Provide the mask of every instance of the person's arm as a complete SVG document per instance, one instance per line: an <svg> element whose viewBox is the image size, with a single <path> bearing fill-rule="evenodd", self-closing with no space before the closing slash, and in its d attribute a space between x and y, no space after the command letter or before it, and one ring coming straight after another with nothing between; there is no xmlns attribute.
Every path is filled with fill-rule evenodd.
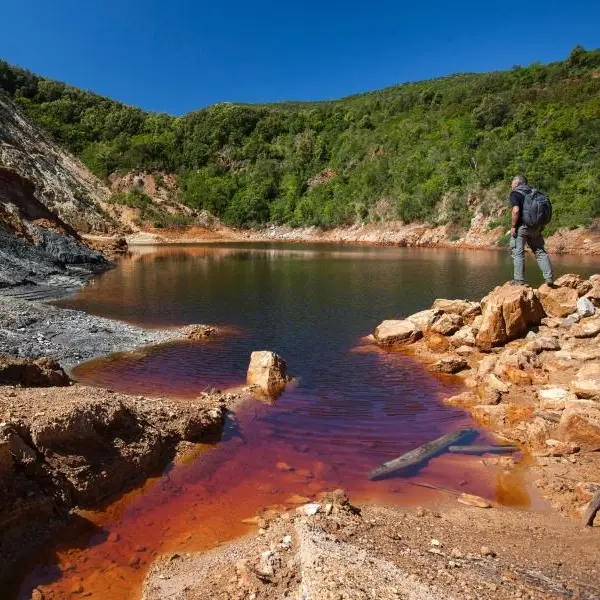
<svg viewBox="0 0 600 600"><path fill-rule="evenodd" d="M519 206L514 206L512 207L511 216L511 233L512 237L516 237L517 235L517 226L519 218L520 210Z"/></svg>

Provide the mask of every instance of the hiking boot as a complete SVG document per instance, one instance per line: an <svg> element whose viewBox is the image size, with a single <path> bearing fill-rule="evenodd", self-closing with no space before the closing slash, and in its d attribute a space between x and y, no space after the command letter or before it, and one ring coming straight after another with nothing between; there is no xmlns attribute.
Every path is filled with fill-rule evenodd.
<svg viewBox="0 0 600 600"><path fill-rule="evenodd" d="M552 289L556 289L558 287L551 279L545 281L545 285Z"/></svg>
<svg viewBox="0 0 600 600"><path fill-rule="evenodd" d="M518 286L523 286L527 285L525 281L521 280L512 280L508 282L509 285Z"/></svg>

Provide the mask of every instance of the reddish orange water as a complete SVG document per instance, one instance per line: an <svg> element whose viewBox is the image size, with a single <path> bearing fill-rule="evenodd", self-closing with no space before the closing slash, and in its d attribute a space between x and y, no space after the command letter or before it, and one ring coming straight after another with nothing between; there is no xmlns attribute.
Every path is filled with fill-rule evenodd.
<svg viewBox="0 0 600 600"><path fill-rule="evenodd" d="M451 492L426 489L420 483L476 494L508 504L529 505L520 475L507 477L481 458L446 454L433 459L414 476L371 482L366 477L374 467L444 433L471 422L463 411L443 406L439 398L459 390L456 378L435 378L408 356L355 344L383 318L422 309L432 302L430 296L480 296L478 273L475 269L461 285L472 288L445 294L436 288L445 271L434 259L433 264L413 259L412 265L373 261L372 250L365 250L367 260L345 262L344 252L330 256L320 247L325 257L317 267L303 255L269 254L236 252L202 251L200 264L197 252L173 251L172 259L163 251L153 263L152 256L126 263L87 289L72 304L98 312L178 324L189 322L222 322L241 328L237 335L213 338L204 344L171 344L132 356L93 362L74 371L82 382L131 393L177 397L183 402L206 388L242 385L251 350L274 349L287 360L291 374L299 378L272 405L252 399L229 417L221 443L200 448L195 455L98 512L83 512L26 567L24 577L15 576L14 586L25 599L36 585L50 598L88 597L102 599L138 598L148 565L160 553L204 550L242 535L256 526L242 522L267 507L292 508L295 494L312 499L318 492L344 487L354 502L414 504L452 497ZM406 273L413 277L412 296L403 295ZM291 470L279 469L276 463L287 463ZM137 287L137 309L132 301Z"/></svg>
<svg viewBox="0 0 600 600"><path fill-rule="evenodd" d="M50 599L78 597L83 593L88 597L102 599L138 598L149 563L159 554L175 551L180 553L207 549L249 532L256 526L242 522L266 508L292 509L298 495L310 498L325 490L345 487L355 502L416 504L439 500L447 493L420 487L424 483L499 499L506 503L528 504L522 485L512 482L507 486L502 474L477 458L446 454L432 460L414 477L371 482L365 477L374 466L448 429L469 423L461 412L442 408L436 399L457 385L452 379L434 380L409 358L400 354L359 352L348 356L373 359L372 374L412 373L411 387L418 399L411 403L381 405L379 419L370 419L367 403L358 401L350 415L334 394L321 399L308 399L297 384L272 405L252 400L246 403L227 424L222 441L215 446L201 446L184 461L108 506L105 510L80 512L57 540L41 553L19 589L23 598L36 586ZM285 463L294 470L282 470L276 463ZM426 414L421 403L426 397L428 404ZM87 367L88 376L93 379L93 369ZM108 377L104 367L99 372ZM404 419L405 427L398 429Z"/></svg>

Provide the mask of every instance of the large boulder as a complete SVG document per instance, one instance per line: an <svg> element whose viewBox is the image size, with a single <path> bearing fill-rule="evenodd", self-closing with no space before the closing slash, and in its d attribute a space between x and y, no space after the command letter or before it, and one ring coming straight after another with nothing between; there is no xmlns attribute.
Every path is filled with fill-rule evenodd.
<svg viewBox="0 0 600 600"><path fill-rule="evenodd" d="M269 395L273 395L280 392L284 389L288 379L286 372L286 364L284 360L276 354L270 351L254 351L251 355L250 362L247 373L247 384L259 389L260 391Z"/></svg>
<svg viewBox="0 0 600 600"><path fill-rule="evenodd" d="M577 301L579 297L577 290L569 287L551 287L544 284L538 289L540 301L547 315L554 317L565 317L577 311Z"/></svg>
<svg viewBox="0 0 600 600"><path fill-rule="evenodd" d="M385 320L376 328L373 335L377 343L381 345L388 346L404 344L410 344L421 338L423 334L421 329L414 323L408 320Z"/></svg>
<svg viewBox="0 0 600 600"><path fill-rule="evenodd" d="M20 385L24 387L39 387L66 386L70 384L70 379L65 372L56 361L48 358L40 358L35 360L5 356L0 356L0 385Z"/></svg>
<svg viewBox="0 0 600 600"><path fill-rule="evenodd" d="M600 400L600 364L595 361L584 365L577 373L571 384L572 389L578 397L588 399L595 399Z"/></svg>
<svg viewBox="0 0 600 600"><path fill-rule="evenodd" d="M463 318L459 315L455 313L445 313L432 325L431 330L434 332L447 336L453 335L455 333L463 326Z"/></svg>
<svg viewBox="0 0 600 600"><path fill-rule="evenodd" d="M600 405L592 401L577 401L575 402L567 402L566 407L561 416L558 429L559 439L566 442L575 442L583 451L595 451L600 449Z"/></svg>
<svg viewBox="0 0 600 600"><path fill-rule="evenodd" d="M418 328L425 332L429 329L442 314L442 311L437 309L428 309L414 314L405 318L415 324Z"/></svg>
<svg viewBox="0 0 600 600"><path fill-rule="evenodd" d="M587 280L583 280L581 276L577 274L566 274L558 278L555 282L555 286L560 287L565 287L577 290L579 296L582 296L588 292L592 287L593 283Z"/></svg>
<svg viewBox="0 0 600 600"><path fill-rule="evenodd" d="M528 329L539 324L544 315L544 311L534 290L528 287L506 284L496 288L487 296L482 301L483 310L481 324L476 337L476 345L482 349L487 349L504 344L509 341L525 335Z"/></svg>
<svg viewBox="0 0 600 600"><path fill-rule="evenodd" d="M466 318L473 318L481 313L481 308L479 303L465 300L455 299L436 299L433 304L432 308L437 309L446 313L454 313Z"/></svg>

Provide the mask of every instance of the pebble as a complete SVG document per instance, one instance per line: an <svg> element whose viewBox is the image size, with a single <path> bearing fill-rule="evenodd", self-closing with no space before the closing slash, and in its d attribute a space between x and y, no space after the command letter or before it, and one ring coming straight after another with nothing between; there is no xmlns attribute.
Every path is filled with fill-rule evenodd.
<svg viewBox="0 0 600 600"><path fill-rule="evenodd" d="M114 543L119 541L120 539L120 535L116 532L112 532L108 535L107 540L109 542Z"/></svg>
<svg viewBox="0 0 600 600"><path fill-rule="evenodd" d="M433 546L437 546L437 547L441 546L441 542L437 539L432 539L431 541L431 545Z"/></svg>
<svg viewBox="0 0 600 600"><path fill-rule="evenodd" d="M317 503L313 503L298 507L297 511L302 514L306 516L313 516L320 512L321 508L321 505Z"/></svg>
<svg viewBox="0 0 600 600"><path fill-rule="evenodd" d="M480 550L480 553L484 556L496 557L496 553L491 550L488 546L482 546Z"/></svg>

